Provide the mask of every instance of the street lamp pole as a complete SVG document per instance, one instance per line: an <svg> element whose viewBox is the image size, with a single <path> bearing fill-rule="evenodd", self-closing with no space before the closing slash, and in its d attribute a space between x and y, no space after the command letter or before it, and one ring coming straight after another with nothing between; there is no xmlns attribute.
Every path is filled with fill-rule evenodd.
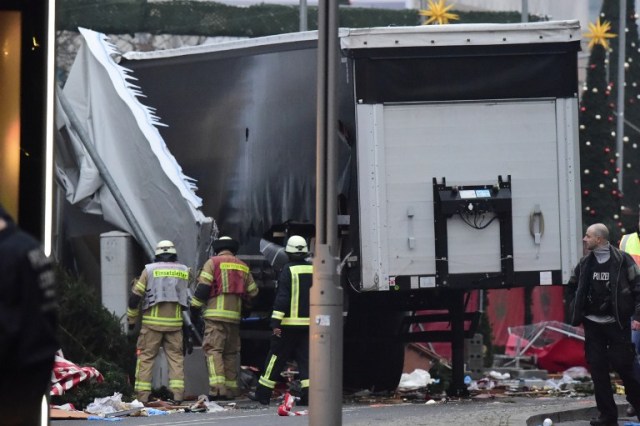
<svg viewBox="0 0 640 426"><path fill-rule="evenodd" d="M316 238L313 265L313 283L310 295L310 397L309 426L340 426L342 422L343 295L339 282L337 271L337 102L336 94L339 55L338 36L338 13L337 0L319 0L318 11L317 129L316 196Z"/></svg>
<svg viewBox="0 0 640 426"><path fill-rule="evenodd" d="M623 140L624 136L624 114L625 106L624 102L625 82L625 61L626 33L625 29L626 21L626 0L620 0L618 40L618 56L617 97L616 144L617 159L616 163L619 171L617 176L618 182L618 191L623 192L624 146Z"/></svg>
<svg viewBox="0 0 640 426"><path fill-rule="evenodd" d="M300 32L303 32L308 30L308 24L307 15L308 17L307 8L307 0L300 0L300 7L299 5L300 13L300 18L299 16L300 24Z"/></svg>

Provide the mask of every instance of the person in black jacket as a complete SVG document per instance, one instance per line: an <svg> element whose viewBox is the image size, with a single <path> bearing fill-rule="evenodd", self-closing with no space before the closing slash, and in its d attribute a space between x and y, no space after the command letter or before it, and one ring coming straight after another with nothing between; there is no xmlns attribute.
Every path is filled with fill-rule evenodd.
<svg viewBox="0 0 640 426"><path fill-rule="evenodd" d="M609 231L605 225L598 223L588 227L583 241L590 252L582 258L574 270L568 284L570 297L569 312L569 322L575 326L583 324L585 333L585 355L594 385L596 405L600 414L589 423L594 426L609 426L617 425L618 411L614 400L610 377L610 365L617 372L624 384L627 400L637 413L640 408L640 383L634 378L633 369L635 351L630 339L630 327L636 330L640 330L640 270L631 256L609 244Z"/></svg>
<svg viewBox="0 0 640 426"><path fill-rule="evenodd" d="M249 393L250 398L264 405L268 405L274 388L281 372L287 361L296 360L302 389L298 405L308 405L309 373L309 325L310 291L312 280L313 267L305 259L308 254L307 243L303 237L295 235L289 238L285 249L290 261L284 267L279 276L271 320L271 327L273 331L270 348L262 375L259 379L255 393Z"/></svg>
<svg viewBox="0 0 640 426"><path fill-rule="evenodd" d="M44 396L48 394L55 354L59 347L56 337L57 315L57 308L55 296L55 277L51 260L45 256L36 240L19 229L0 204L0 423L4 425L31 425L40 424L41 406Z"/></svg>

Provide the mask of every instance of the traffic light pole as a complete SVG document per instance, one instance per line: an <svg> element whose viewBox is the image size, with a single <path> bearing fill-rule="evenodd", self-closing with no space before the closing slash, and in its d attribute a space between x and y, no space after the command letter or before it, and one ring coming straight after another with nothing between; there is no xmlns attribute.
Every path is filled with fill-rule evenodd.
<svg viewBox="0 0 640 426"><path fill-rule="evenodd" d="M309 426L340 426L342 422L343 297L337 273L337 116L336 83L339 56L338 45L338 13L337 0L320 0L318 9L317 141L316 186L316 240L313 264L314 269L310 300L310 393Z"/></svg>

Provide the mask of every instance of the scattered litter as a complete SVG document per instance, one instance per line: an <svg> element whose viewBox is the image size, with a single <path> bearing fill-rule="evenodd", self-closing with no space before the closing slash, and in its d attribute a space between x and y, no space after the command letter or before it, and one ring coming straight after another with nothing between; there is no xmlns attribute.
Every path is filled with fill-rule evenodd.
<svg viewBox="0 0 640 426"><path fill-rule="evenodd" d="M120 417L137 414L138 413L143 409L141 408L133 408L135 409L131 409L113 412L114 413L105 414L104 417Z"/></svg>
<svg viewBox="0 0 640 426"><path fill-rule="evenodd" d="M54 420L79 419L86 419L90 416L87 413L73 409L65 409L55 408L51 407L50 410L50 418Z"/></svg>
<svg viewBox="0 0 640 426"><path fill-rule="evenodd" d="M400 382L398 386L398 391L409 391L427 387L430 384L435 382L435 380L431 378L430 374L428 371L421 369L416 369L411 373L403 373L401 376Z"/></svg>
<svg viewBox="0 0 640 426"><path fill-rule="evenodd" d="M140 410L141 416L150 416L163 415L167 415L170 414L166 411L154 408L149 407L145 407Z"/></svg>
<svg viewBox="0 0 640 426"><path fill-rule="evenodd" d="M295 397L288 392L286 392L283 398L283 401L281 405L279 405L277 412L279 416L302 416L308 414L308 410L294 411L292 409L296 401L300 399L300 398Z"/></svg>
<svg viewBox="0 0 640 426"><path fill-rule="evenodd" d="M502 373L500 373L496 371L490 371L489 373L489 377L490 377L497 380L507 380L511 378L511 376L508 372Z"/></svg>
<svg viewBox="0 0 640 426"><path fill-rule="evenodd" d="M208 395L199 395L197 402L189 406L185 411L190 412L205 412L210 413L228 410L213 401L209 401ZM229 408L235 408L235 403L229 404Z"/></svg>
<svg viewBox="0 0 640 426"><path fill-rule="evenodd" d="M368 397L371 395L371 391L368 389L364 389L360 391L354 393L353 396L359 398L364 397Z"/></svg>
<svg viewBox="0 0 640 426"><path fill-rule="evenodd" d="M576 366L566 369L563 373L563 378L567 377L567 381L569 379L577 380L581 379L590 378L591 376L587 369L582 366Z"/></svg>
<svg viewBox="0 0 640 426"><path fill-rule="evenodd" d="M87 420L93 420L112 421L121 421L124 419L117 417L105 417L94 415L90 415L92 416L87 417Z"/></svg>
<svg viewBox="0 0 640 426"><path fill-rule="evenodd" d="M95 398L93 402L86 407L85 412L103 417L109 414L111 414L124 411L144 408L144 405L140 402L136 400L130 403L126 403L122 401L122 394L115 392L111 397Z"/></svg>
<svg viewBox="0 0 640 426"><path fill-rule="evenodd" d="M63 410L68 411L77 411L75 407L72 403L65 403L67 404L59 405L50 405L50 408L55 409Z"/></svg>

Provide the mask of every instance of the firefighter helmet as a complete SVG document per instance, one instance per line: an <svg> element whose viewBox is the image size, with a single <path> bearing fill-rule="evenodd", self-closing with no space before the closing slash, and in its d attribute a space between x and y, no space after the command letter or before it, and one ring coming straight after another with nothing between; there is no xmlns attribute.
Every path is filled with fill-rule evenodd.
<svg viewBox="0 0 640 426"><path fill-rule="evenodd" d="M308 254L308 247L306 241L303 237L296 235L292 235L288 240L286 245L285 252L291 254Z"/></svg>
<svg viewBox="0 0 640 426"><path fill-rule="evenodd" d="M158 242L155 249L155 255L158 256L164 254L170 254L177 255L177 252L174 243L168 240L163 240L159 242Z"/></svg>
<svg viewBox="0 0 640 426"><path fill-rule="evenodd" d="M227 236L221 237L213 243L213 249L216 254L226 249L230 251L234 254L236 254L239 248L239 242Z"/></svg>

